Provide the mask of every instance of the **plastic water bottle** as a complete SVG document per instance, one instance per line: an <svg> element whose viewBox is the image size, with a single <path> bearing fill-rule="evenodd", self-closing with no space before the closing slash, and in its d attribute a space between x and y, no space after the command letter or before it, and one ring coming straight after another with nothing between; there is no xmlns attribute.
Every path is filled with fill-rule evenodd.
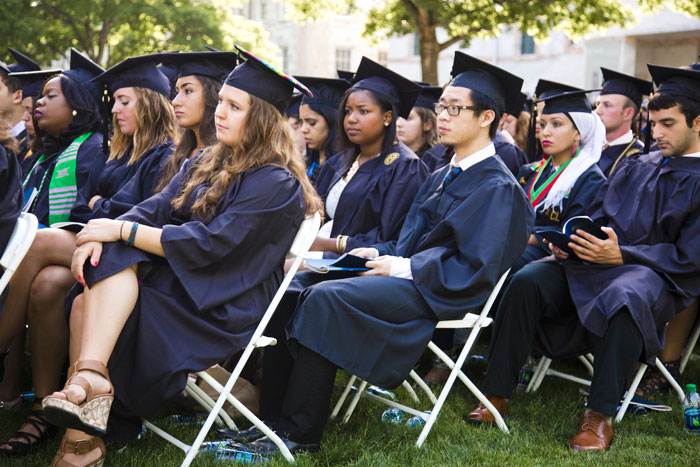
<svg viewBox="0 0 700 467"><path fill-rule="evenodd" d="M422 428L425 424L426 420L421 417L417 416L415 416L406 421L406 426L407 426L413 429L418 429ZM425 414L429 416L431 412L432 411L424 411Z"/></svg>
<svg viewBox="0 0 700 467"><path fill-rule="evenodd" d="M393 407L388 409L383 412L381 417L381 421L385 423L401 424L406 413L396 408Z"/></svg>
<svg viewBox="0 0 700 467"><path fill-rule="evenodd" d="M700 436L700 396L696 391L696 384L686 384L686 395L683 404L686 431L691 434Z"/></svg>
<svg viewBox="0 0 700 467"><path fill-rule="evenodd" d="M374 395L381 397L387 398L392 400L396 400L396 395L392 392L377 386L372 385L367 388L367 392Z"/></svg>
<svg viewBox="0 0 700 467"><path fill-rule="evenodd" d="M537 363L533 357L530 354L521 370L518 384L517 389L519 391L523 391L526 389L530 382L534 373L535 368L537 367Z"/></svg>
<svg viewBox="0 0 700 467"><path fill-rule="evenodd" d="M205 422L207 418L207 414L176 414L165 417L164 422L180 426L186 426L201 425Z"/></svg>

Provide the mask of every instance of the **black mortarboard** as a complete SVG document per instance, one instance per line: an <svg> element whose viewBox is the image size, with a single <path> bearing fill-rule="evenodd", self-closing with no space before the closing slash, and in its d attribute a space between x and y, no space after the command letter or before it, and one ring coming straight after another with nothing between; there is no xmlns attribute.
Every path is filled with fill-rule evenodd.
<svg viewBox="0 0 700 467"><path fill-rule="evenodd" d="M299 110L302 100L303 94L299 93L294 93L291 98L288 106L284 113L288 117L299 117Z"/></svg>
<svg viewBox="0 0 700 467"><path fill-rule="evenodd" d="M156 53L152 54L130 57L114 66L95 78L95 81L102 83L108 86L109 90L113 93L118 89L128 87L138 87L150 89L167 97L170 97L170 85L167 76L157 69L156 64L160 62L163 56L170 55L167 53Z"/></svg>
<svg viewBox="0 0 700 467"><path fill-rule="evenodd" d="M638 108L640 107L644 96L652 93L653 89L651 81L649 81L601 67L604 81L600 95L617 94L625 96L632 100Z"/></svg>
<svg viewBox="0 0 700 467"><path fill-rule="evenodd" d="M700 104L700 70L696 70L691 68L679 68L655 65L648 64L647 66L654 82L657 86L656 93L685 98L689 99Z"/></svg>
<svg viewBox="0 0 700 467"><path fill-rule="evenodd" d="M297 79L311 90L313 96L302 95L301 104L317 105L324 106L330 109L337 111L344 95L345 91L350 87L350 83L343 79L338 79L311 77L304 77L298 76Z"/></svg>
<svg viewBox="0 0 700 467"><path fill-rule="evenodd" d="M218 81L222 81L225 76L235 68L238 62L236 52L188 52L186 53L179 53L163 54L161 60L164 65L174 65L177 69L177 78L186 76L199 75L209 77Z"/></svg>
<svg viewBox="0 0 700 467"><path fill-rule="evenodd" d="M418 107L422 107L427 108L434 111L435 105L439 100L439 99L442 94L443 90L441 87L435 86L424 85L421 90L421 93L413 106Z"/></svg>
<svg viewBox="0 0 700 467"><path fill-rule="evenodd" d="M417 99L420 94L421 86L414 82L363 56L359 66L354 76L352 88L369 90L377 93L388 99L396 109L399 117L407 118Z"/></svg>
<svg viewBox="0 0 700 467"><path fill-rule="evenodd" d="M14 73L20 72L37 71L41 69L38 63L28 57L20 52L12 48L8 47L8 50L12 55L17 63L8 66L9 70Z"/></svg>
<svg viewBox="0 0 700 467"><path fill-rule="evenodd" d="M104 69L89 58L74 48L71 48L70 61L70 69L63 72L63 75L71 79L89 90L90 94L99 102L102 93L99 85L92 80L104 73Z"/></svg>
<svg viewBox="0 0 700 467"><path fill-rule="evenodd" d="M349 82L352 82L354 78L354 72L341 70L336 70L339 78L345 80Z"/></svg>
<svg viewBox="0 0 700 467"><path fill-rule="evenodd" d="M570 91L544 97L537 100L537 102L544 102L545 104L542 113L543 114L566 113L567 114L571 112L592 112L592 108L586 94L592 91L581 90L576 91Z"/></svg>
<svg viewBox="0 0 700 467"><path fill-rule="evenodd" d="M7 74L9 74L11 71L7 65L4 62L0 61L0 70L6 73Z"/></svg>
<svg viewBox="0 0 700 467"><path fill-rule="evenodd" d="M205 43L204 47L208 50L212 52L218 52L221 50L209 45L206 45Z"/></svg>
<svg viewBox="0 0 700 467"><path fill-rule="evenodd" d="M247 60L232 70L225 80L225 84L238 88L271 104L284 115L290 102L295 87L305 94L312 95L311 91L296 79L283 73L239 46L235 45L236 49Z"/></svg>
<svg viewBox="0 0 700 467"><path fill-rule="evenodd" d="M492 99L501 113L512 106L520 98L519 94L523 83L523 79L503 69L456 50L451 73L452 79L450 86L462 87L477 91Z"/></svg>
<svg viewBox="0 0 700 467"><path fill-rule="evenodd" d="M520 92L517 100L514 100L506 109L506 113L515 116L517 119L522 111L530 112L528 106L526 106L527 96L524 92Z"/></svg>
<svg viewBox="0 0 700 467"><path fill-rule="evenodd" d="M538 101L548 97L566 92L577 91L581 91L582 89L564 84L546 80L540 79L537 84L534 95Z"/></svg>
<svg viewBox="0 0 700 467"><path fill-rule="evenodd" d="M63 70L57 69L53 69L51 70L42 70L25 72L13 73L9 76L19 79L22 87L22 94L23 98L30 97L38 97L41 92L43 85L49 77L63 72Z"/></svg>

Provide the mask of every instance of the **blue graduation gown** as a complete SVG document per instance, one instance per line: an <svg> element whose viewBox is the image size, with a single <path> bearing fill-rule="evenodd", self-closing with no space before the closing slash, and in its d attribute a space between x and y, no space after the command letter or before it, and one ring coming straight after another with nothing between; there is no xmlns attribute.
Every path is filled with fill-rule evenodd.
<svg viewBox="0 0 700 467"><path fill-rule="evenodd" d="M620 162L617 160L642 153L644 148L644 144L636 138L632 142L632 144L628 143L621 144L619 145L609 146L602 151L598 166L607 178L609 177L615 163L619 166Z"/></svg>
<svg viewBox="0 0 700 467"><path fill-rule="evenodd" d="M544 209L540 207L536 210L535 229L546 227L552 227L561 228L568 219L577 216L584 215L604 182L605 178L598 166L594 165L580 175L572 187L568 196L563 199L561 208L557 207ZM536 246L528 245L522 257L513 267L513 273L530 262L543 258L552 254L548 246L542 243L542 239L538 238L540 244ZM522 167L518 174L518 181L527 195L536 179L537 169L534 162ZM534 188L541 186L554 171L549 163Z"/></svg>
<svg viewBox="0 0 700 467"><path fill-rule="evenodd" d="M662 347L666 323L677 313L689 306L700 293L700 172L700 158L672 158L665 163L659 151L647 155L625 158L600 190L589 210L589 215L595 220L612 228L617 233L624 264L619 266L585 264L573 261L563 261L572 299L576 306L579 320L588 331L597 336L603 336L608 322L620 309L627 308L644 339L645 359L651 363Z"/></svg>
<svg viewBox="0 0 700 467"><path fill-rule="evenodd" d="M459 319L469 312L479 312L501 274L521 256L532 228L534 213L522 191L506 166L497 158L491 157L462 172L444 191L441 186L449 168L445 167L433 173L422 186L409 211L398 240L373 245L382 254L410 257L413 280L382 276L363 276L322 282L305 289L298 301L296 314L291 323L288 332L292 352L297 342L363 379L384 387L395 387L403 381L427 346L438 320Z"/></svg>
<svg viewBox="0 0 700 467"><path fill-rule="evenodd" d="M159 180L160 171L167 158L173 153L173 142L169 141L154 146L141 156L135 164L127 165L131 153L132 147L119 159L108 161L101 173L95 178L96 194L102 197L95 202L92 210L87 206L92 197L83 197L79 196L74 210L82 223L94 218L115 218L124 213L140 202L150 197Z"/></svg>
<svg viewBox="0 0 700 467"><path fill-rule="evenodd" d="M498 132L493 141L497 154L514 176L518 174L520 167L527 163L527 158L525 153L519 148L511 143ZM447 165L450 161L454 154L453 149L441 143L438 143L424 153L423 160L432 172Z"/></svg>
<svg viewBox="0 0 700 467"><path fill-rule="evenodd" d="M191 214L188 206L174 211L170 201L180 193L188 163L163 191L134 207L120 218L163 229L161 240L166 258L155 256L117 242L107 243L97 268L86 264L85 277L89 286L138 262L139 298L120 335L107 367L115 389L115 410L124 415L151 416L168 399L184 389L188 372L203 370L225 359L245 346L282 280L285 256L304 217L305 203L300 182L284 168L271 166L247 170L231 183L217 205L214 218L206 223ZM200 186L187 201L189 207L206 187Z"/></svg>
<svg viewBox="0 0 700 467"><path fill-rule="evenodd" d="M21 187L21 170L16 157L13 152L0 145L0 192L1 196L0 209L0 256L3 254L22 209L23 205L23 191ZM0 317L5 297L7 293L7 288L4 293L0 293ZM0 271L0 275L4 271Z"/></svg>
<svg viewBox="0 0 700 467"><path fill-rule="evenodd" d="M81 144L77 154L76 163L76 175L77 199L70 213L69 221L88 222L85 218L81 216L79 203L81 199L89 199L96 194L97 187L94 182L105 167L107 156L102 150L103 137L101 132L96 131L86 140ZM32 212L37 216L39 223L45 226L49 226L49 202L48 202L50 182L58 157L65 148L64 146L61 150L35 165L25 189L33 187L38 189L46 173L46 177L42 189L37 195Z"/></svg>
<svg viewBox="0 0 700 467"><path fill-rule="evenodd" d="M404 143L396 143L386 155L377 157L362 164L357 172L342 192L333 220L331 239L340 234L348 236L347 251L374 243L396 239L415 194L428 175L428 171L423 162ZM357 156L351 150L337 155L328 160L323 166L317 180L317 190L324 202L330 190L348 171ZM334 252L325 252L324 257L338 257Z"/></svg>

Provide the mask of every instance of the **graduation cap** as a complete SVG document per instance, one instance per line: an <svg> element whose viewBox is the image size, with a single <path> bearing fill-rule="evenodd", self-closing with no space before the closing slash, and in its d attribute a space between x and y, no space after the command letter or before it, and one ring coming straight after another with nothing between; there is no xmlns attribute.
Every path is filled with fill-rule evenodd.
<svg viewBox="0 0 700 467"><path fill-rule="evenodd" d="M238 63L236 52L223 52L219 51L215 52L209 52L192 52L163 54L161 59L164 66L173 66L177 69L176 78L194 75L200 75L208 77L221 82L229 72L235 68Z"/></svg>
<svg viewBox="0 0 700 467"><path fill-rule="evenodd" d="M541 114L567 113L568 114L572 112L592 112L592 108L586 94L593 90L580 90L578 91L571 91L545 97L539 99L535 102L544 102L545 104Z"/></svg>
<svg viewBox="0 0 700 467"><path fill-rule="evenodd" d="M352 82L354 78L354 72L341 70L336 70L339 78L345 80L349 82Z"/></svg>
<svg viewBox="0 0 700 467"><path fill-rule="evenodd" d="M160 62L163 56L168 56L168 53L156 53L139 56L130 57L105 71L93 80L107 86L112 93L121 88L128 87L138 87L150 89L167 97L170 97L170 84L166 75L159 71L156 64Z"/></svg>
<svg viewBox="0 0 700 467"><path fill-rule="evenodd" d="M494 101L500 113L505 112L506 108L510 108L519 99L519 95L524 79L510 73L503 69L456 50L451 71L452 80L449 86L463 87L482 93Z"/></svg>
<svg viewBox="0 0 700 467"><path fill-rule="evenodd" d="M92 96L99 102L101 95L101 90L99 85L92 81L98 76L106 72L103 68L94 62L88 57L74 48L71 48L70 59L70 69L63 72L63 75L76 82L82 86L87 88Z"/></svg>
<svg viewBox="0 0 700 467"><path fill-rule="evenodd" d="M8 50L12 55L17 63L7 66L11 72L20 72L37 71L41 69L37 62L36 62L20 52L12 48L7 47Z"/></svg>
<svg viewBox="0 0 700 467"><path fill-rule="evenodd" d="M345 91L350 87L350 83L343 79L322 78L314 77L306 77L298 76L297 79L311 90L313 96L302 95L301 104L315 105L324 106L333 110L337 111L344 95Z"/></svg>
<svg viewBox="0 0 700 467"><path fill-rule="evenodd" d="M205 43L204 47L208 50L212 52L218 52L221 50L209 45L206 45Z"/></svg>
<svg viewBox="0 0 700 467"><path fill-rule="evenodd" d="M651 81L649 81L601 67L604 81L600 95L617 94L625 96L632 100L639 109L644 96L652 93L653 87Z"/></svg>
<svg viewBox="0 0 700 467"><path fill-rule="evenodd" d="M662 94L689 99L700 104L700 70L696 70L691 68L679 68L648 64L647 66L654 82L657 86L657 93Z"/></svg>
<svg viewBox="0 0 700 467"><path fill-rule="evenodd" d="M11 74L11 71L7 65L4 62L0 61L0 70L4 72L9 75L10 72Z"/></svg>
<svg viewBox="0 0 700 467"><path fill-rule="evenodd" d="M60 69L54 69L50 70L43 70L13 73L9 75L16 78L20 81L22 88L22 94L23 98L30 97L38 97L41 92L44 83L52 76L64 72Z"/></svg>
<svg viewBox="0 0 700 467"><path fill-rule="evenodd" d="M435 106L443 92L442 88L438 86L434 86L424 85L421 90L421 93L413 106L418 107L422 107L430 109L434 112Z"/></svg>
<svg viewBox="0 0 700 467"><path fill-rule="evenodd" d="M517 119L522 111L529 112L529 108L526 103L528 96L524 93L520 91L518 99L511 102L511 105L506 108L506 113L515 116Z"/></svg>
<svg viewBox="0 0 700 467"><path fill-rule="evenodd" d="M406 78L371 60L363 56L359 66L354 76L352 88L369 90L377 93L387 98L396 109L399 117L408 118L409 114L421 92L421 86Z"/></svg>
<svg viewBox="0 0 700 467"><path fill-rule="evenodd" d="M283 73L239 46L235 45L236 49L247 60L231 71L224 83L247 92L271 104L284 115L289 105L294 88L311 97L311 91L304 85L294 78Z"/></svg>
<svg viewBox="0 0 700 467"><path fill-rule="evenodd" d="M301 103L303 95L300 93L293 93L288 106L285 112L285 117L299 117L299 110Z"/></svg>
<svg viewBox="0 0 700 467"><path fill-rule="evenodd" d="M566 92L577 91L581 91L581 89L579 88L556 82L540 79L537 84L534 95L536 99L540 100L550 96L552 96Z"/></svg>

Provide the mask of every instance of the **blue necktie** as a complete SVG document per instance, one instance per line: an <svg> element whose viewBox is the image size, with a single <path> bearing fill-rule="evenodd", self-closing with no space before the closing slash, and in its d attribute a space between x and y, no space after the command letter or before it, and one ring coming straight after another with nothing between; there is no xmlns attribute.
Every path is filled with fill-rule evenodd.
<svg viewBox="0 0 700 467"><path fill-rule="evenodd" d="M443 182L443 189L445 189L462 171L461 167L455 166L448 173Z"/></svg>

